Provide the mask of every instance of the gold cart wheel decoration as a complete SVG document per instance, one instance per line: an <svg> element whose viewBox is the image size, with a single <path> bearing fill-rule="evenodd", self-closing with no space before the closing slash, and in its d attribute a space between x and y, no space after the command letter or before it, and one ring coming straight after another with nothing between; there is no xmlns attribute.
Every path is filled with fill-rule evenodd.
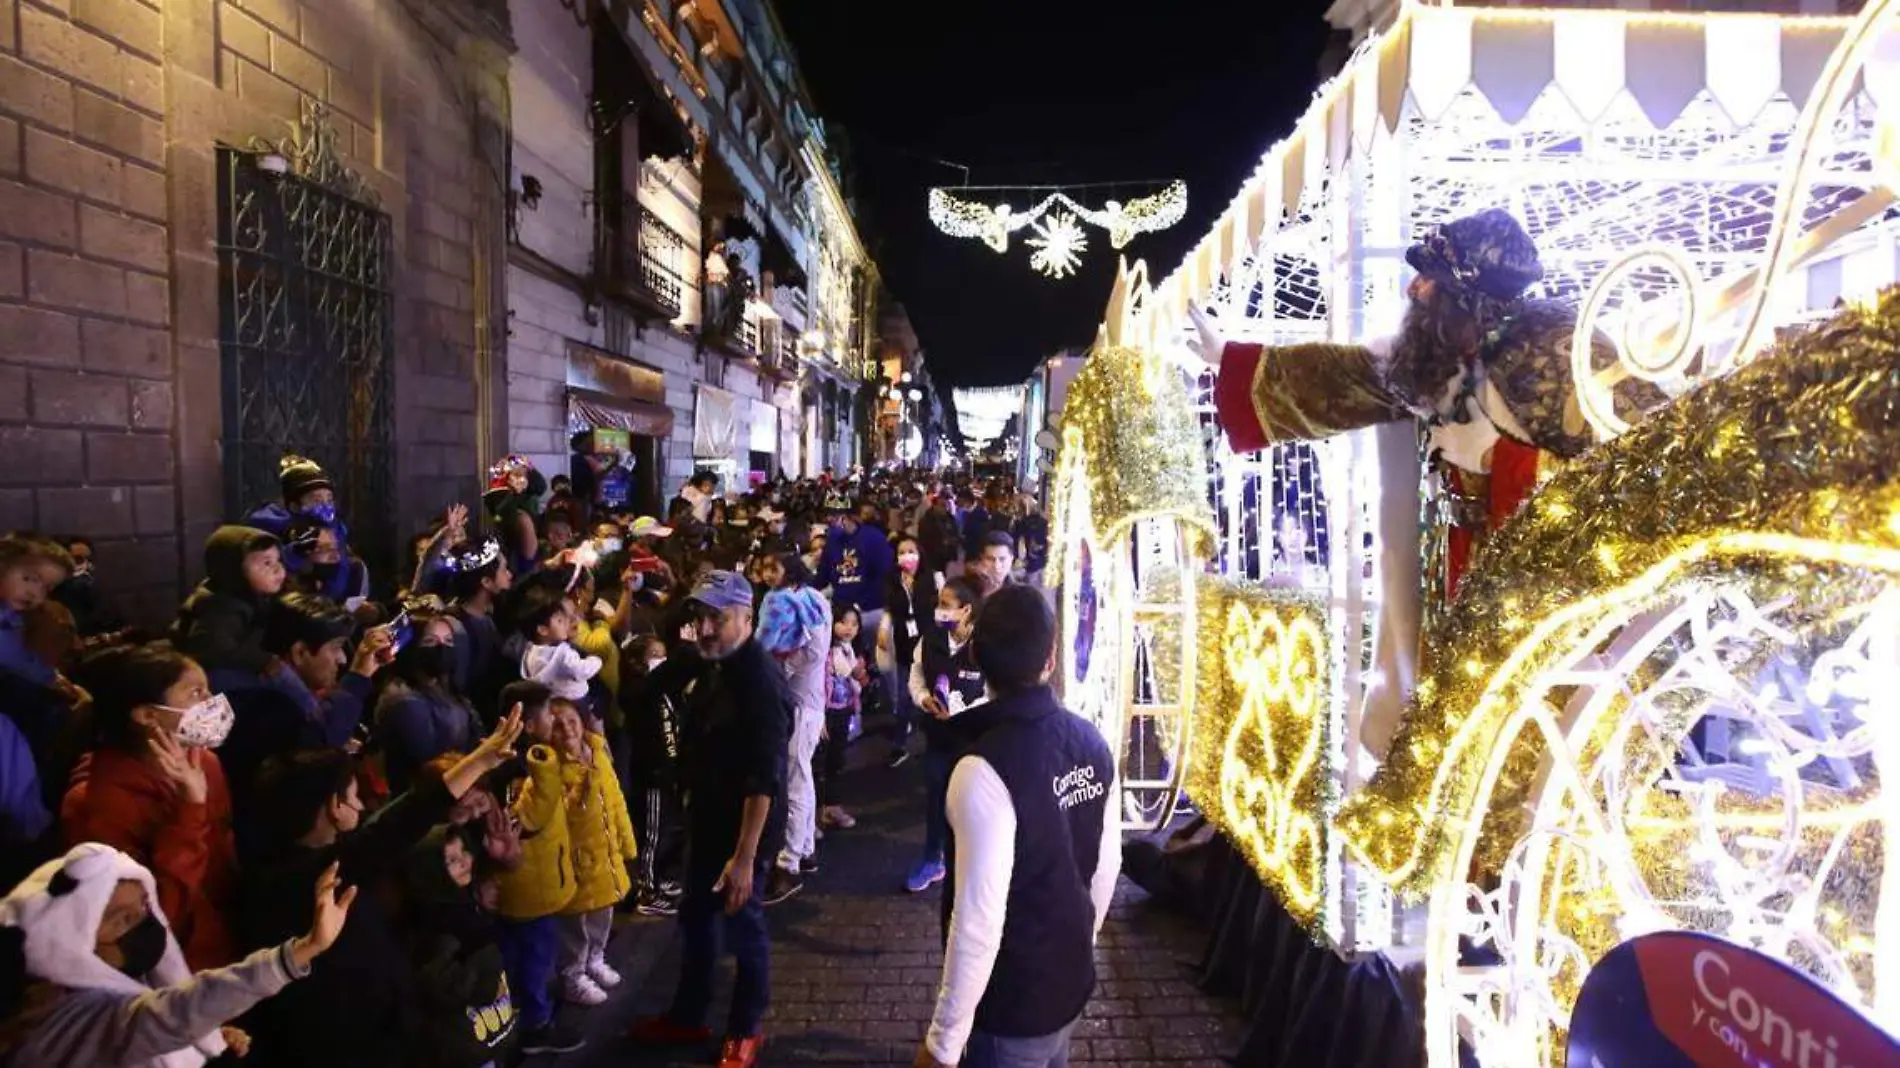
<svg viewBox="0 0 1900 1068"><path fill-rule="evenodd" d="M1101 538L1095 529L1090 481L1082 471L1088 440L1080 427L1065 427L1057 478L1061 680L1066 706L1095 723L1118 756L1118 779L1123 799L1120 812L1124 827L1151 830L1172 820L1182 794L1192 723L1195 669L1194 631L1196 578L1203 565L1195 535L1169 516L1144 518L1125 526L1115 542Z"/></svg>
<svg viewBox="0 0 1900 1068"><path fill-rule="evenodd" d="M1060 576L1061 678L1067 706L1095 722L1118 754L1124 825L1147 830L1168 823L1178 806L1187 766L1196 688L1195 595L1214 529L1201 489L1203 458L1199 429L1180 373L1150 352L1124 347L1148 300L1144 266L1120 269L1101 334L1068 392L1061 420L1050 571Z"/></svg>
<svg viewBox="0 0 1900 1068"><path fill-rule="evenodd" d="M1521 710L1489 752L1483 777L1492 784L1522 750L1539 754L1524 825L1495 878L1447 881L1432 893L1427 939L1429 1051L1433 1065L1457 1065L1462 1040L1488 1065L1562 1065L1567 1021L1584 976L1610 948L1635 935L1676 928L1711 933L1787 961L1877 1018L1895 999L1891 944L1884 967L1874 948L1883 910L1890 925L1900 904L1879 894L1892 825L1883 819L1882 778L1900 770L1900 737L1879 724L1871 704L1900 681L1900 550L1872 548L1855 564L1842 564L1837 543L1792 539L1702 556L1710 572L1671 562L1605 595L1606 610L1522 692ZM1452 869L1469 871L1485 841L1475 826L1459 838ZM1480 794L1474 812L1491 811L1492 797Z"/></svg>
<svg viewBox="0 0 1900 1068"><path fill-rule="evenodd" d="M1900 1011L1900 888L1884 863L1889 827L1879 814L1881 773L1900 753L1878 714L1900 685L1900 417L1900 290L1870 308L1850 308L1743 369L1705 385L1553 476L1485 547L1443 625L1429 636L1419 697L1372 782L1346 801L1334 825L1360 863L1408 895L1429 899L1427 1037L1433 1065L1455 1065L1461 1036L1490 1064L1560 1064L1561 1030L1582 975L1613 943L1650 930L1688 927L1751 944L1809 973L1883 1020Z"/></svg>

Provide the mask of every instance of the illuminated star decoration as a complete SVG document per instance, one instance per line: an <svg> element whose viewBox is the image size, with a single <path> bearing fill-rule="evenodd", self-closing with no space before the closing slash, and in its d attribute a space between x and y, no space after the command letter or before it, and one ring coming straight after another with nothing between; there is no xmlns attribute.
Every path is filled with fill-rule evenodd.
<svg viewBox="0 0 1900 1068"><path fill-rule="evenodd" d="M1032 226L1036 235L1025 243L1035 250L1031 257L1031 265L1047 277L1058 279L1074 274L1079 264L1079 254L1087 249L1087 237L1069 212L1059 212Z"/></svg>
<svg viewBox="0 0 1900 1068"><path fill-rule="evenodd" d="M980 240L999 253L1007 251L1011 235L1033 227L1039 237L1028 242L1035 250L1031 265L1049 277L1062 278L1073 272L1086 244L1081 223L1107 230L1112 248L1121 249L1136 235L1168 229L1180 221L1186 211L1186 185L1176 179L1157 192L1124 202L1109 200L1099 209L1087 207L1058 188L1020 211L1005 202L993 205L960 197L955 189L933 188L928 193L929 218L940 231L954 237ZM1031 192L1046 187L1006 187Z"/></svg>

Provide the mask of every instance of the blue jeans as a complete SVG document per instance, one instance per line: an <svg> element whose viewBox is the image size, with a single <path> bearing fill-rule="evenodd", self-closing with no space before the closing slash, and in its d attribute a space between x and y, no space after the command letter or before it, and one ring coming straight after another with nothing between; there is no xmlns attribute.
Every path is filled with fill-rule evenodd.
<svg viewBox="0 0 1900 1068"><path fill-rule="evenodd" d="M511 993L525 1027L532 1029L545 1026L553 1019L554 1005L550 989L556 973L560 946L558 917L549 916L526 921L504 920L497 926L497 941L508 977Z"/></svg>
<svg viewBox="0 0 1900 1068"><path fill-rule="evenodd" d="M925 834L923 861L943 861L949 831L946 812L947 790L953 764L952 754L928 748L920 759L925 781Z"/></svg>
<svg viewBox="0 0 1900 1068"><path fill-rule="evenodd" d="M685 888L679 914L684 943L681 977L669 1015L673 1023L687 1028L705 1026L710 1013L717 960L724 935L724 949L734 956L737 969L725 1034L729 1039L758 1036L769 1002L770 945L762 897L775 852L762 846L755 866L752 898L734 915L725 915L723 893L712 890L730 853L730 848L707 851L696 841L690 843Z"/></svg>
<svg viewBox="0 0 1900 1068"><path fill-rule="evenodd" d="M963 1068L1067 1068L1071 1035L1077 1021L1072 1021L1052 1035L1026 1038L994 1036L979 1030L972 1032L961 1064Z"/></svg>

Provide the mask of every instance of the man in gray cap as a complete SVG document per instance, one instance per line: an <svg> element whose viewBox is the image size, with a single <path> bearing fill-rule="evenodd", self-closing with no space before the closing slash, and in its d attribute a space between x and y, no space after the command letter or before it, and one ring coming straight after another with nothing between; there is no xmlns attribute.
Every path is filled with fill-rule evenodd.
<svg viewBox="0 0 1900 1068"><path fill-rule="evenodd" d="M666 692L681 684L686 696L680 775L686 795L688 853L685 891L679 912L684 938L682 973L670 1011L635 1025L633 1039L653 1045L697 1045L711 1040L708 1024L722 921L726 948L735 956L737 971L719 1065L725 1068L751 1068L763 1043L761 1024L768 1004L770 951L762 893L782 829L792 698L783 674L754 636L752 587L741 574L720 570L708 574L688 597L697 654L678 655L653 673L654 685Z"/></svg>

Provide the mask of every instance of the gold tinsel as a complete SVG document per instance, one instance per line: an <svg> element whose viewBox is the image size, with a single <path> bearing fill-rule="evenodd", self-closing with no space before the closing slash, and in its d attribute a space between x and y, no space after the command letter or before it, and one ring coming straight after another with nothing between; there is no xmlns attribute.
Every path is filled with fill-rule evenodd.
<svg viewBox="0 0 1900 1068"><path fill-rule="evenodd" d="M1093 537L1099 547L1113 549L1138 519L1170 516L1182 524L1203 555L1215 530L1206 496L1205 458L1198 424L1176 371L1150 367L1141 351L1104 345L1093 350L1069 388L1062 415L1063 452L1059 456L1050 569L1061 574L1061 555L1072 535ZM1090 530L1069 530L1075 522L1062 476L1079 468L1090 495ZM1080 460L1069 453L1080 448Z"/></svg>
<svg viewBox="0 0 1900 1068"><path fill-rule="evenodd" d="M1332 667L1327 606L1323 598L1259 588L1225 580L1209 580L1198 591L1196 692L1185 790L1200 811L1234 844L1278 899L1315 940L1324 942L1329 881L1328 819L1336 804L1333 723ZM1251 659L1259 662L1257 703L1249 709L1242 680ZM1313 645L1288 637L1295 633L1312 638Z"/></svg>
<svg viewBox="0 0 1900 1068"><path fill-rule="evenodd" d="M1575 620L1531 645L1532 632L1557 614L1619 590L1658 602L1705 577L1741 578L1758 599L1788 593L1813 606L1837 591L1892 577L1850 550L1900 547L1900 296L1890 290L1872 308L1850 308L1746 368L1694 390L1616 440L1596 448L1541 486L1511 522L1485 542L1444 624L1426 635L1424 663L1430 667L1385 763L1365 789L1346 801L1335 824L1351 848L1404 892L1421 896L1440 880L1494 875L1496 852L1480 853L1477 873L1448 871L1453 850L1470 823L1490 815L1494 841L1515 841L1519 808L1537 773L1540 746L1528 737L1497 737L1532 680L1567 652L1598 615ZM1515 745L1490 799L1477 797L1484 765L1494 744ZM1673 558L1682 566L1659 576L1649 570ZM1521 659L1510 677L1493 679L1514 655ZM1495 681L1494 701L1484 706L1480 698Z"/></svg>

